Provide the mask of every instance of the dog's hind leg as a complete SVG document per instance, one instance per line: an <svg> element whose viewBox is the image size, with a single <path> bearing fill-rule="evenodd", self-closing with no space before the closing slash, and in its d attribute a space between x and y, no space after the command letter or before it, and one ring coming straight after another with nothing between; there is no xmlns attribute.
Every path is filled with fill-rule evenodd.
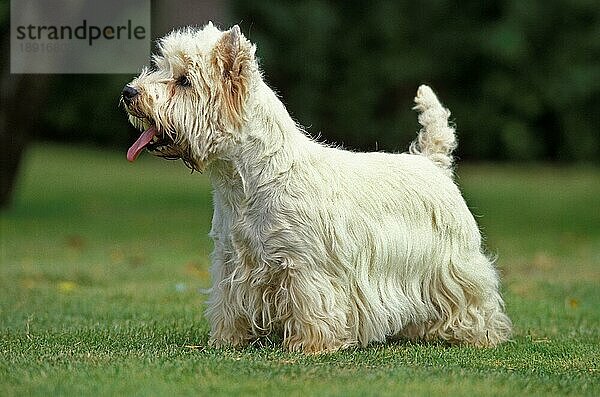
<svg viewBox="0 0 600 397"><path fill-rule="evenodd" d="M491 347L507 340L511 332L511 321L504 312L503 302L498 291L498 278L490 260L483 254L479 253L466 264L456 261L448 266L442 266L432 273L430 278L425 280L423 284L424 296L431 308L431 315L428 321L418 324L412 324L404 329L402 335L411 338L435 339L439 338L454 344L464 344L480 347Z"/></svg>

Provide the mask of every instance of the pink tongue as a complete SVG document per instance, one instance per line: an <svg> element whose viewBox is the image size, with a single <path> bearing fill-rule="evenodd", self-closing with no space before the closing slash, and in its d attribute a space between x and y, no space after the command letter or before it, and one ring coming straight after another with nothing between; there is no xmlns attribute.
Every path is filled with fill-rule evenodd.
<svg viewBox="0 0 600 397"><path fill-rule="evenodd" d="M156 135L157 131L155 126L152 126L145 131L144 131L128 150L127 155L127 160L131 162L135 161L139 154L144 148L152 139Z"/></svg>

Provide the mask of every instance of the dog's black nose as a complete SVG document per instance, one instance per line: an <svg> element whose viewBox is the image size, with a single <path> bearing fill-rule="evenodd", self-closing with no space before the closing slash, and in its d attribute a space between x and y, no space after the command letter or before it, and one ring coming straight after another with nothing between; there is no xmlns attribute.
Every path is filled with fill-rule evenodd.
<svg viewBox="0 0 600 397"><path fill-rule="evenodd" d="M138 95L138 91L133 87L129 85L125 85L122 91L122 98L127 102L131 101L134 98Z"/></svg>

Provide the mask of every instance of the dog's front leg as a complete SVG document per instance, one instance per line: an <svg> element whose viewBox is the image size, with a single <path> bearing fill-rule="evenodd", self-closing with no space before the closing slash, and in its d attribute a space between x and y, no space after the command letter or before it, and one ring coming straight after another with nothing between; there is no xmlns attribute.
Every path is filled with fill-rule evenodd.
<svg viewBox="0 0 600 397"><path fill-rule="evenodd" d="M214 244L214 250L211 256L212 261L211 272L213 286L212 286L207 306L206 316L211 327L210 336L210 344L217 347L228 346L242 346L248 343L252 338L251 327L246 315L243 314L243 306L239 301L232 279L232 274L236 266L235 257L229 235L229 225L226 220L221 214L223 210L219 204L219 197L215 197L215 211L213 217L213 223L210 235Z"/></svg>
<svg viewBox="0 0 600 397"><path fill-rule="evenodd" d="M227 272L225 264L220 264L215 262L215 258L213 258L213 275L214 281L206 313L211 328L210 335L210 344L216 347L233 346L243 346L247 344L254 338L252 334L252 328L247 317L243 312L243 303L238 301L238 295L232 285L231 272Z"/></svg>

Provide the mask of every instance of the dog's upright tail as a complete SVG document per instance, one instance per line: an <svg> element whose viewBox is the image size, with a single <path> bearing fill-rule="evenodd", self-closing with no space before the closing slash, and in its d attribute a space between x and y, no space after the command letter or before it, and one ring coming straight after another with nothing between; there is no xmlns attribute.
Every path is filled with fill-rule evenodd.
<svg viewBox="0 0 600 397"><path fill-rule="evenodd" d="M448 124L448 119L450 115L450 111L442 106L432 89L426 85L421 85L418 90L415 99L416 106L413 109L419 112L418 120L422 127L418 134L417 138L410 146L409 153L423 155L431 160L437 165L451 175L452 173L453 158L452 153L457 145L455 134L455 129Z"/></svg>

